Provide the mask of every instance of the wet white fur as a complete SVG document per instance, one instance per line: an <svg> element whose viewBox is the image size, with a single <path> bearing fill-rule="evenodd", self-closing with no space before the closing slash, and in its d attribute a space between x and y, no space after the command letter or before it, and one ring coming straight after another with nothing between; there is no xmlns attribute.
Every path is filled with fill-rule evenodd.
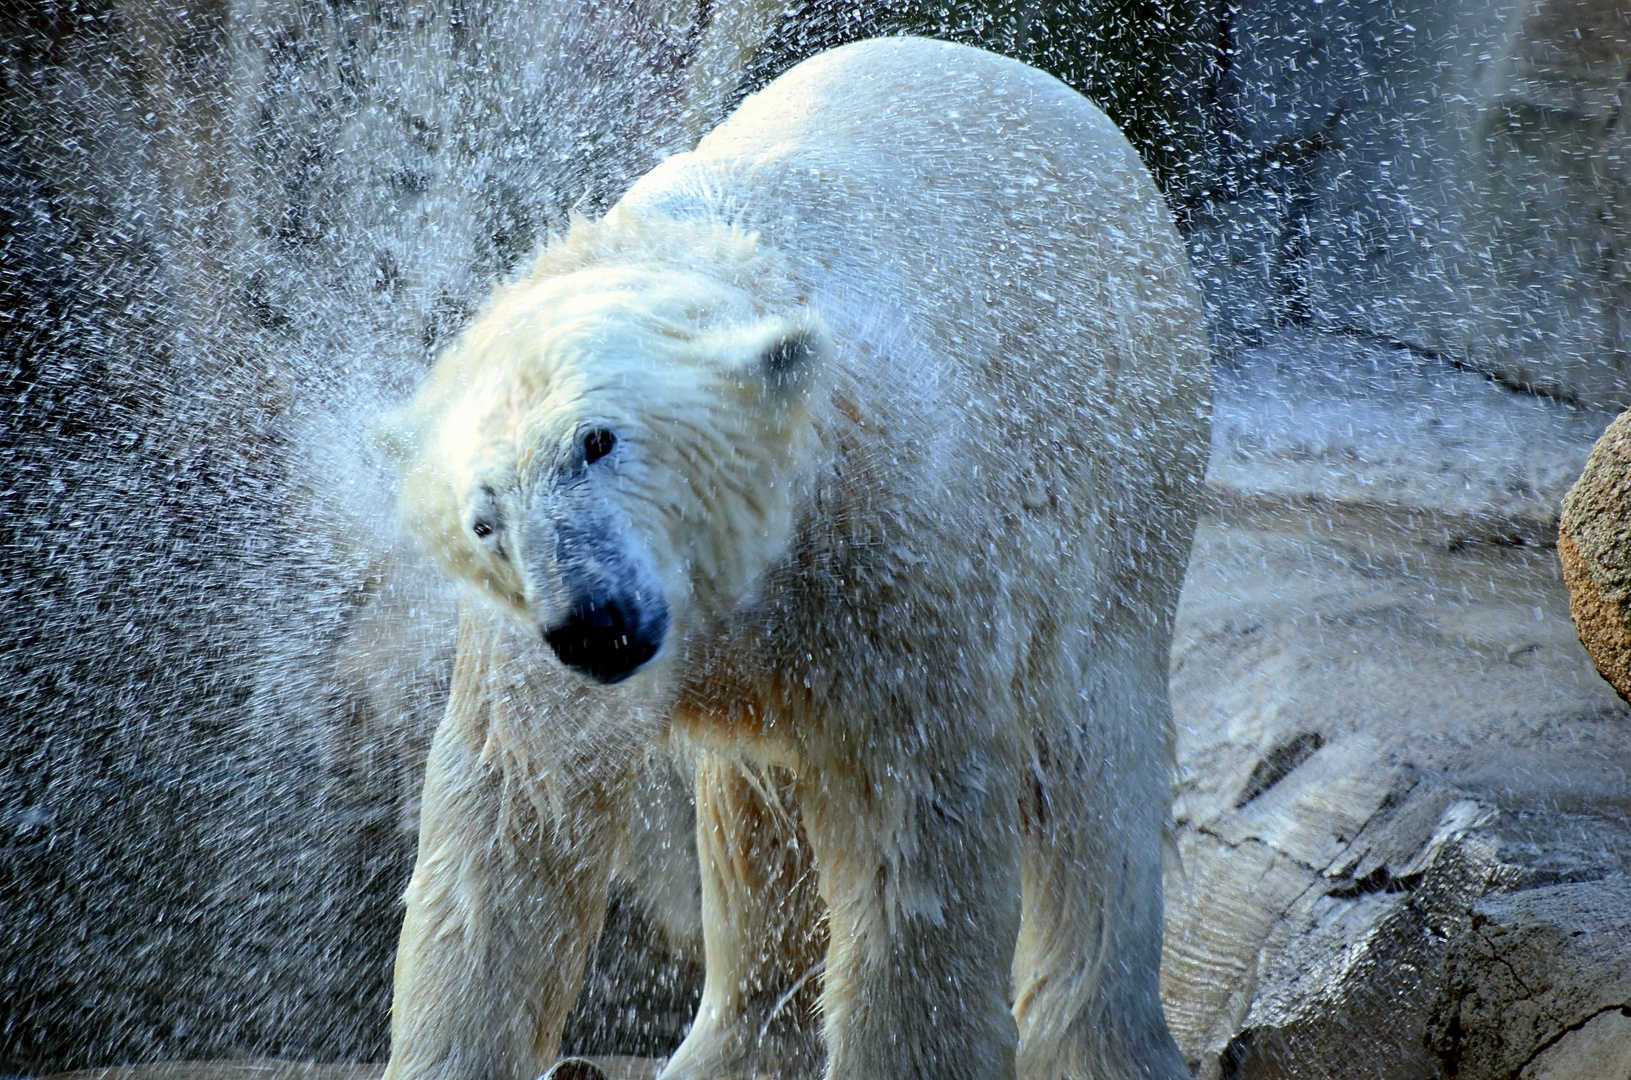
<svg viewBox="0 0 1631 1080"><path fill-rule="evenodd" d="M701 1078L825 1069L838 1079L1187 1076L1160 1012L1161 840L1172 757L1166 655L1205 462L1209 389L1199 308L1179 237L1135 153L1096 108L1048 76L986 52L912 38L846 46L800 65L754 97L697 148L654 169L599 223L578 222L523 280L504 286L384 437L404 462L403 514L413 533L476 591L466 606L454 695L428 765L420 850L398 957L391 1079L529 1080L551 1062L603 909L633 762L653 741L685 745L696 770L707 982L698 1020L664 1075ZM505 521L556 511L551 476L585 423L615 429L623 455L593 491L658 569L674 620L664 651L626 684L593 687L561 667L536 638L551 583L529 579L520 537L479 542L468 522L486 487ZM765 351L788 337L808 344L794 373L767 375Z"/></svg>

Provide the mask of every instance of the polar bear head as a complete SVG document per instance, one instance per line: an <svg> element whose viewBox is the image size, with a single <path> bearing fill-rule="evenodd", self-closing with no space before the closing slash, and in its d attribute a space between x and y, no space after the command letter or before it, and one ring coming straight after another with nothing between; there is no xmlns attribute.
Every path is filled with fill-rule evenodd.
<svg viewBox="0 0 1631 1080"><path fill-rule="evenodd" d="M564 665L602 683L620 682L645 666L694 624L726 615L788 547L814 441L808 399L831 348L827 330L788 282L780 259L734 228L646 221L615 210L599 224L576 223L568 237L549 245L531 275L497 289L486 309L440 359L412 404L376 429L377 440L402 468L401 512L408 531L439 561L542 635Z"/></svg>

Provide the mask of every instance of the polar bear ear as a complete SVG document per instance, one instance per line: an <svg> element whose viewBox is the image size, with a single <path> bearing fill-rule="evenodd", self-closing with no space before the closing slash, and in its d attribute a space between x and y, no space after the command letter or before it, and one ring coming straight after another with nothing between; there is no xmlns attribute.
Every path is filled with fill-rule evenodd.
<svg viewBox="0 0 1631 1080"><path fill-rule="evenodd" d="M811 311L792 316L765 320L744 329L728 349L739 375L758 377L779 392L793 392L805 388L832 353L832 343L824 323Z"/></svg>

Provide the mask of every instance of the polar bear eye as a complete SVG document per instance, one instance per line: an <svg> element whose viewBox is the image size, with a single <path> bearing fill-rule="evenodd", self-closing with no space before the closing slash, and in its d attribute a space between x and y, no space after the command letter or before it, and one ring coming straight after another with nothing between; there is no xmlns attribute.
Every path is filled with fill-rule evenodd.
<svg viewBox="0 0 1631 1080"><path fill-rule="evenodd" d="M581 441L585 462L591 464L610 453L617 441L615 434L603 428L594 428L583 434Z"/></svg>
<svg viewBox="0 0 1631 1080"><path fill-rule="evenodd" d="M471 531L479 538L484 539L492 535L494 531L494 527L489 521L478 519L471 523Z"/></svg>

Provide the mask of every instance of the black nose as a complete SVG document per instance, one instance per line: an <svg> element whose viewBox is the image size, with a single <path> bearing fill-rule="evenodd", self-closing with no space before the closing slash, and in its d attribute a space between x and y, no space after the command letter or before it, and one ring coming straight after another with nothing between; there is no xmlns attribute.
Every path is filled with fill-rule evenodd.
<svg viewBox="0 0 1631 1080"><path fill-rule="evenodd" d="M544 637L562 663L606 684L620 682L631 675L656 654L662 643L668 621L666 608L642 613L635 609L626 614L624 605L612 600L578 604L563 624L545 631Z"/></svg>

